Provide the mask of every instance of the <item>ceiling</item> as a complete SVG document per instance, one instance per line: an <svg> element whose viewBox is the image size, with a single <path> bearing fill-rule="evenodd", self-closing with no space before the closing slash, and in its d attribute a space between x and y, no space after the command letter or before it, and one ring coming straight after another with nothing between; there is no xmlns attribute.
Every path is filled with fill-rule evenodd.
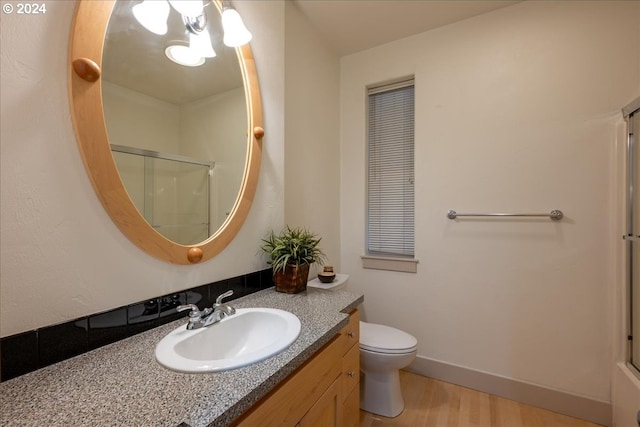
<svg viewBox="0 0 640 427"><path fill-rule="evenodd" d="M208 60L202 67L183 67L169 61L164 54L164 48L173 40L186 40L184 24L178 14L172 11L169 18L169 33L164 36L158 36L142 28L133 17L131 8L141 0L121 0L116 3L108 28L103 59L104 79L113 83L177 105L182 104L240 87L243 83L235 50L223 45L221 39L222 31L219 12L209 2L206 9L212 41L218 57ZM518 1L496 0L490 1L476 0L292 0L338 55L346 55L376 46L518 3Z"/></svg>
<svg viewBox="0 0 640 427"><path fill-rule="evenodd" d="M499 0L495 1L473 0L386 0L293 0L301 11L338 54L346 55L446 25L518 3L519 1Z"/></svg>

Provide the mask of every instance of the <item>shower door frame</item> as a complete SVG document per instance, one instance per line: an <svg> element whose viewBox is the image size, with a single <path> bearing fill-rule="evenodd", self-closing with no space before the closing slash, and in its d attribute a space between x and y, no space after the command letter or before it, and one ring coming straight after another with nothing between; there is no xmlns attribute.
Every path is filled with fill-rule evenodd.
<svg viewBox="0 0 640 427"><path fill-rule="evenodd" d="M213 173L215 166L215 162L203 160L191 157L169 153L163 153L155 151L133 147L115 144L109 144L112 151L140 156L145 159L145 167L147 159L156 159L172 161L206 167L208 168L207 191L207 210L206 214L207 220L207 233L209 237L212 235L211 225L212 221L211 216L212 190L212 185L211 181L213 177ZM152 224L147 217L146 206L146 195L145 198L145 211L140 213L154 229L159 230L161 226ZM145 173L145 182L148 179Z"/></svg>
<svg viewBox="0 0 640 427"><path fill-rule="evenodd" d="M627 296L628 300L628 314L626 323L628 343L628 348L626 357L628 364L633 372L640 377L640 360L635 360L634 355L634 346L640 346L640 337L634 337L634 333L640 333L640 331L635 331L634 322L636 316L640 316L640 310L634 310L634 298L640 290L640 283L634 283L634 272L640 268L640 263L634 264L633 260L634 250L634 243L640 243L640 232L635 232L634 225L634 202L640 202L634 199L634 181L636 174L640 174L640 165L635 164L634 157L639 149L640 139L636 137L640 133L640 129L634 128L634 117L640 114L640 98L637 98L621 110L626 123L628 168L627 181L628 186L627 201L627 228L626 233L623 237L628 244L627 252L628 260ZM640 205L636 208L640 209Z"/></svg>

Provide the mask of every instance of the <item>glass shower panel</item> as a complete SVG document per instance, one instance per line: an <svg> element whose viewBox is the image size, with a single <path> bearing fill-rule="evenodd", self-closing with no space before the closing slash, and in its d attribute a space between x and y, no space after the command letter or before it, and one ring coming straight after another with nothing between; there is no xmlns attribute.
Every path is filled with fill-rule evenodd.
<svg viewBox="0 0 640 427"><path fill-rule="evenodd" d="M630 191L632 206L630 213L632 220L630 226L633 240L630 243L630 282L629 295L630 305L629 309L630 313L630 321L629 330L632 337L631 344L631 350L630 361L640 372L640 238L640 136L640 111L637 111L628 118L630 152L632 159L631 168Z"/></svg>
<svg viewBox="0 0 640 427"><path fill-rule="evenodd" d="M112 145L112 151L124 185L135 206L151 226L168 239L183 245L197 244L208 239L210 235L211 187L213 164L183 157L167 155L128 147Z"/></svg>
<svg viewBox="0 0 640 427"><path fill-rule="evenodd" d="M632 250L632 273L630 295L631 306L630 311L631 331L633 338L631 342L631 362L640 372L640 242L636 241L631 242Z"/></svg>
<svg viewBox="0 0 640 427"><path fill-rule="evenodd" d="M147 175L147 208L144 213L147 221L162 234L171 240L185 245L199 243L209 238L209 167L200 165L156 158L146 159L154 164L146 169L153 171Z"/></svg>
<svg viewBox="0 0 640 427"><path fill-rule="evenodd" d="M112 153L119 170L120 176L129 195L139 212L143 213L145 204L145 157L131 154L113 151Z"/></svg>
<svg viewBox="0 0 640 427"><path fill-rule="evenodd" d="M630 190L633 203L631 215L632 215L632 222L631 226L632 234L637 236L640 235L640 138L637 137L640 133L639 125L640 121L640 111L638 113L631 115L628 120L629 138L630 156L632 157L631 182Z"/></svg>

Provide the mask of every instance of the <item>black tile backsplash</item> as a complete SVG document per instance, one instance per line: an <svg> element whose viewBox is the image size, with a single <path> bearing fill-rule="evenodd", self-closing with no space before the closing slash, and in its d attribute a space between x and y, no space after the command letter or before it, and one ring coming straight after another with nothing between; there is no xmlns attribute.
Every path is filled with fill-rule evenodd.
<svg viewBox="0 0 640 427"><path fill-rule="evenodd" d="M129 332L133 335L153 327L160 326L162 322L159 315L160 311L160 298L155 298L142 302L129 305L127 309L127 315Z"/></svg>
<svg viewBox="0 0 640 427"><path fill-rule="evenodd" d="M1 365L0 370L0 381L4 381L117 341L187 316L185 313L178 313L175 309L179 304L194 303L201 309L212 306L217 296L230 289L234 291L233 295L224 301L229 301L273 286L271 268L192 288L185 291L157 297L104 312L62 323L2 338L0 342Z"/></svg>
<svg viewBox="0 0 640 427"><path fill-rule="evenodd" d="M39 367L38 356L38 334L36 330L27 332L7 337L2 339L0 352L1 354L1 371L3 380L7 374L10 378L15 377L35 370Z"/></svg>
<svg viewBox="0 0 640 427"><path fill-rule="evenodd" d="M196 304L200 308L212 306L217 295L213 295L213 299L210 294L210 289L211 285L204 285L186 291L186 299L188 303Z"/></svg>
<svg viewBox="0 0 640 427"><path fill-rule="evenodd" d="M253 273L248 274L245 276L245 284L246 288L249 293L254 292L259 289L260 289L261 283L261 272L255 272ZM271 272L271 270L268 271Z"/></svg>
<svg viewBox="0 0 640 427"><path fill-rule="evenodd" d="M94 349L128 337L129 336L127 312L127 306L106 312L94 315L89 317L89 349Z"/></svg>
<svg viewBox="0 0 640 427"><path fill-rule="evenodd" d="M181 313L176 311L177 307L184 304L191 303L191 301L187 301L187 292L180 292L163 296L159 298L159 312L160 318L164 320L169 319L168 321L172 321L185 316L185 313Z"/></svg>
<svg viewBox="0 0 640 427"><path fill-rule="evenodd" d="M74 321L42 328L37 331L38 343L38 350L37 354L40 367L49 365L83 353L89 350L88 339L88 318L83 318ZM4 364L1 369L4 373Z"/></svg>

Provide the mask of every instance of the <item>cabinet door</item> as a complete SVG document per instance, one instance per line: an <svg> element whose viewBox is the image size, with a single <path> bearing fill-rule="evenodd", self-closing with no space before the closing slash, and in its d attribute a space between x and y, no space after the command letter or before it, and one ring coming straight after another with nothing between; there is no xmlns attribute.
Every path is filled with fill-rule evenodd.
<svg viewBox="0 0 640 427"><path fill-rule="evenodd" d="M359 427L360 423L360 410L359 406L360 402L359 397L359 387L355 387L344 401L343 406L343 413L342 418L341 427Z"/></svg>
<svg viewBox="0 0 640 427"><path fill-rule="evenodd" d="M330 389L331 385L341 380L342 344L341 339L334 339L257 404L232 424L237 427L290 426L295 426L302 417L309 413L316 403L317 399L324 397L326 390Z"/></svg>
<svg viewBox="0 0 640 427"><path fill-rule="evenodd" d="M299 424L299 427L342 427L342 402L340 402L340 392L341 380L339 377L325 392L316 402L302 419Z"/></svg>

